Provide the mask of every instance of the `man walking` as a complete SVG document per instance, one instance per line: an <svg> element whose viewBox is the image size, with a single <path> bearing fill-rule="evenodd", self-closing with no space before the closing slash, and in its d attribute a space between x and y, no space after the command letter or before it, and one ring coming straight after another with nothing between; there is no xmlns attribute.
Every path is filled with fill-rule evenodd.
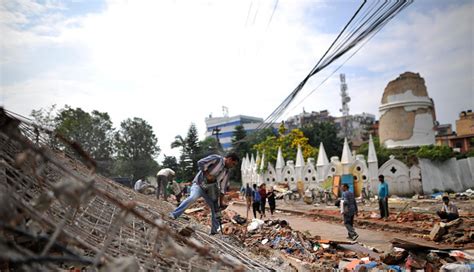
<svg viewBox="0 0 474 272"><path fill-rule="evenodd" d="M252 196L253 192L251 187L250 187L249 183L247 183L245 189L244 193L245 197L246 205L247 209L246 218L248 221L248 214L251 208L252 204Z"/></svg>
<svg viewBox="0 0 474 272"><path fill-rule="evenodd" d="M230 169L234 167L239 162L239 158L236 153L228 153L225 157L215 154L204 158L198 161L199 172L195 176L191 189L190 196L183 201L174 211L168 215L173 219L178 218L187 208L191 204L201 197L203 197L211 211L211 220L212 224L211 229L211 235L217 234L219 226L218 214L219 216L220 214L219 206L224 208L224 196L228 187L228 178Z"/></svg>
<svg viewBox="0 0 474 272"><path fill-rule="evenodd" d="M157 185L156 196L158 200L160 198L161 190L163 193L163 198L166 202L168 197L167 187L168 183L169 183L174 179L175 173L172 169L168 168L162 168L157 174Z"/></svg>
<svg viewBox="0 0 474 272"><path fill-rule="evenodd" d="M253 184L252 197L252 206L254 218L257 218L257 211L261 216L260 205L261 207L260 200L261 202L261 197L258 189L256 184Z"/></svg>
<svg viewBox="0 0 474 272"><path fill-rule="evenodd" d="M378 187L378 197L380 214L380 218L388 218L389 214L388 202L389 190L388 186L384 179L384 175L379 175L379 181L380 183Z"/></svg>
<svg viewBox="0 0 474 272"><path fill-rule="evenodd" d="M349 188L348 184L343 184L342 187L342 202L341 200L343 218L344 220L344 224L348 232L348 237L346 237L355 241L359 236L355 231L353 225L354 220L354 216L358 214L358 209L357 204L355 200L354 194L350 191L348 190Z"/></svg>

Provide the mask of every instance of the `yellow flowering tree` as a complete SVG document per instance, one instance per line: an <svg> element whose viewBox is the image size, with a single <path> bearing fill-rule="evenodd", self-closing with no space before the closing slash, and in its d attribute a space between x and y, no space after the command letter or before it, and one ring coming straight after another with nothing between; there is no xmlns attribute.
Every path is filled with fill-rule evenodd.
<svg viewBox="0 0 474 272"><path fill-rule="evenodd" d="M267 137L264 141L258 144L254 145L254 149L258 150L260 154L265 154L265 160L272 163L274 166L276 161L278 152L278 148L281 147L283 156L285 160L296 160L296 157L298 145L300 145L302 149L303 156L306 161L308 157L314 157L317 155L318 149L309 145L308 140L304 135L302 131L298 129L294 129L287 134L283 126L280 126L279 131L278 129L279 135L277 136L271 136Z"/></svg>

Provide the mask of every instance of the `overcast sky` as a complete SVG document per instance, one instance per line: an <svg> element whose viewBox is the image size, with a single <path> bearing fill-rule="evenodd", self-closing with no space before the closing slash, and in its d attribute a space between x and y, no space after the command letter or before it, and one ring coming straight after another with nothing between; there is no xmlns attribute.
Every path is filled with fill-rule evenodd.
<svg viewBox="0 0 474 272"><path fill-rule="evenodd" d="M163 155L177 155L179 150L171 150L170 144L177 134L185 136L191 123L196 123L200 136L204 138L206 115L222 116L222 106L228 107L230 116L241 114L266 118L308 73L361 3L351 0L343 1L291 0L269 1L258 0L210 1L188 0L158 1L120 0L100 1L79 0L63 1L22 1L0 1L0 91L1 103L6 109L28 116L33 109L47 108L54 104L61 108L66 104L89 111L96 110L109 113L116 127L126 118L137 117L145 119L153 128ZM418 72L425 79L429 95L434 99L438 122L453 123L461 110L474 109L473 28L474 1L444 1L418 0L394 19L322 86L300 103L306 95L339 65L333 65L312 79L286 113L283 119L303 111L318 111L326 109L334 116L340 116L339 73L345 73L351 99L350 114L368 112L379 116L378 108L385 85L404 71Z"/></svg>

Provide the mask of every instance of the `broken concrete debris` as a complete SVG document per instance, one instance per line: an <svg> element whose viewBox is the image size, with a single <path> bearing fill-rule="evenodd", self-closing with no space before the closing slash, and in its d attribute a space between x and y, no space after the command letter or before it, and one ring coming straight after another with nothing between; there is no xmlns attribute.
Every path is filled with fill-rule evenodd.
<svg viewBox="0 0 474 272"><path fill-rule="evenodd" d="M455 244L459 245L473 243L474 241L473 239L472 224L470 224L461 218L445 223L445 222L436 223L433 228L429 236L430 239L437 242L442 242L450 244Z"/></svg>
<svg viewBox="0 0 474 272"><path fill-rule="evenodd" d="M245 251L241 245L233 245L214 239L201 230L205 227L197 224L196 229L185 226L190 220L172 220L166 217L173 207L170 203L158 200L153 196L139 194L94 172L94 162L84 153L74 152L80 149L50 131L37 132L40 128L28 122L19 120L0 109L0 205L0 271L187 271L267 271L271 269ZM59 149L50 144L54 141L60 141L69 148ZM16 123L16 127L4 126Z"/></svg>

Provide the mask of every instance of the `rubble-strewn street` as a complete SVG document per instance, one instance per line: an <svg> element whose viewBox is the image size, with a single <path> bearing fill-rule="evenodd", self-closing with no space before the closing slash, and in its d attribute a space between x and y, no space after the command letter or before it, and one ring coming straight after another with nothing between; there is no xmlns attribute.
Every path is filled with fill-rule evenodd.
<svg viewBox="0 0 474 272"><path fill-rule="evenodd" d="M421 238L425 240L432 240L429 235L435 225L441 221L434 212L440 209L441 201L435 199L401 198L394 197L390 199L390 204L391 214L388 219L384 220L379 219L378 208L376 203L372 202L359 203L360 211L355 223L358 228L380 231L386 231L406 234L412 237ZM337 207L329 205L308 205L302 202L295 203L290 205L282 201L277 204L278 209L282 212L296 214L317 220L321 220L341 224L341 216ZM453 201L459 206L463 224L458 225L459 228L467 231L462 232L469 236L470 231L474 225L473 215L474 213L473 199L467 199L464 197L453 197ZM452 244L456 247L465 244L469 248L474 247L474 245L469 244L469 240L460 239L456 244L454 239L446 240L450 235L446 234L443 240L436 241L445 244ZM243 205L243 203L237 201L236 205Z"/></svg>
<svg viewBox="0 0 474 272"><path fill-rule="evenodd" d="M97 268L106 271L175 270L203 271L208 270L262 271L267 270L289 271L347 269L364 270L371 269L380 270L423 269L434 271L442 267L467 268L472 270L472 252L466 249L472 247L472 199L460 200L461 218L449 223L441 223L432 214L434 201L421 200L391 199L391 216L385 221L374 219L374 204L363 205L356 226L367 228L368 233L363 233L357 242L332 238L331 228L322 227L322 223L337 227L341 233L340 216L336 207L301 204L288 205L278 201L278 211L274 216L248 221L243 217L244 209L238 199L233 200L234 204L224 211L220 234L209 236L209 208L200 200L186 210L186 215L176 220L170 219L166 216L173 208L173 204L157 200L153 195L143 195L93 173L92 163L85 155L82 162L59 150L49 149L46 140L27 123L3 114L1 120L1 183L2 188L0 256L1 270L45 270L66 269L73 270ZM386 247L387 239L383 250L363 241L369 236L385 237L386 229L398 231L401 236L395 237L391 233L393 248ZM302 225L306 227L305 231L300 230ZM430 242L422 239L436 240Z"/></svg>

